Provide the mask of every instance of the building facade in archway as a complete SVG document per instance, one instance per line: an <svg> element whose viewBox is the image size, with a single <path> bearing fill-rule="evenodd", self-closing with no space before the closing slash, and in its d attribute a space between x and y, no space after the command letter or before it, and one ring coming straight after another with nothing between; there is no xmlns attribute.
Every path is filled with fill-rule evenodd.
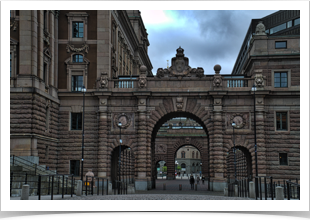
<svg viewBox="0 0 310 220"><path fill-rule="evenodd" d="M10 96L11 104L10 139L11 155L39 157L39 163L46 165L60 173L74 172L78 178L81 174L81 162L82 130L84 126L84 176L89 168L98 176L110 179L115 178L117 157L113 153L119 146L122 138L122 148L131 150L122 153L124 158L129 161L132 167L128 175L135 179L136 190L147 190L153 188L156 177L156 163L161 160L166 161L168 169L167 178L174 178L175 154L181 147L191 145L199 150L202 164L201 171L215 191L222 191L230 174L231 149L235 146L246 155L244 160L240 155L240 161L246 161L245 173L239 176L253 176L256 166L254 144L254 111L256 116L257 159L258 175L272 176L276 179L294 179L300 177L300 74L299 35L286 34L281 31L281 36L266 34L264 24L256 22L254 26L255 35L252 35L242 55L242 71L231 75L222 75L220 65L211 66L208 71L214 69L214 75L204 75L204 68L191 66L183 48L178 48L169 68L159 69L152 75L152 66L147 53L148 39L139 11L12 11L11 16L11 85ZM202 129L198 131L191 130L182 135L173 132L169 135L162 135L162 125L173 118L188 118L196 122ZM85 97L85 112L83 116L83 84L86 88ZM257 89L255 96L251 89L254 84ZM237 129L233 129L232 122L237 123ZM32 30L29 37L27 29Z"/></svg>

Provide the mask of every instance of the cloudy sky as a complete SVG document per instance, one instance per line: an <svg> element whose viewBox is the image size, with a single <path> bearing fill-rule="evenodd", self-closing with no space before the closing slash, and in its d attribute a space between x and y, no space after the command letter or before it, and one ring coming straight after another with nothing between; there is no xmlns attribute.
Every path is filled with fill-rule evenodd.
<svg viewBox="0 0 310 220"><path fill-rule="evenodd" d="M150 44L149 49L149 54L153 67L152 71L155 76L158 68L167 68L167 60L169 60L169 66L171 66L171 58L176 56L176 50L180 45L184 50L185 56L189 58L189 64L192 68L203 67L206 74L214 74L213 66L219 63L222 67L221 74L231 74L235 62L247 31L249 27L251 20L264 17L277 11L274 10L220 10L165 10L141 10L142 19L147 30Z"/></svg>

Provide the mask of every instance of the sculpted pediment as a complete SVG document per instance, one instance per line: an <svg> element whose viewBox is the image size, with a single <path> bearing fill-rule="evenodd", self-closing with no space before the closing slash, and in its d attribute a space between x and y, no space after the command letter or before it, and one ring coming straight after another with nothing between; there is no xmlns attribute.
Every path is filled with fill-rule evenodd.
<svg viewBox="0 0 310 220"><path fill-rule="evenodd" d="M197 69L195 68L192 69L189 65L189 59L184 55L184 51L185 50L180 47L176 50L177 52L176 57L175 57L171 59L171 65L170 67L165 69L161 68L160 67L157 71L156 77L160 78L165 77L178 77L178 79L182 79L184 77L191 77L191 76L200 78L204 76L204 72L203 68L199 67Z"/></svg>

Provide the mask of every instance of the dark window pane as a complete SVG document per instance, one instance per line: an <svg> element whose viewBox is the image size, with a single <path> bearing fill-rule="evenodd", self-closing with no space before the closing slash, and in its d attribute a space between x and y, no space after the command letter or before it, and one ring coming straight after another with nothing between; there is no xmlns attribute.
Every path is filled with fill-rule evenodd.
<svg viewBox="0 0 310 220"><path fill-rule="evenodd" d="M300 18L296 19L294 21L294 26L300 24Z"/></svg>
<svg viewBox="0 0 310 220"><path fill-rule="evenodd" d="M280 165L288 165L288 162L287 153L280 153L279 155Z"/></svg>
<svg viewBox="0 0 310 220"><path fill-rule="evenodd" d="M287 46L286 45L286 41L282 41L280 42L275 42L275 48L279 49L280 48L286 48Z"/></svg>
<svg viewBox="0 0 310 220"><path fill-rule="evenodd" d="M286 77L287 77L287 73L281 73L281 78Z"/></svg>
<svg viewBox="0 0 310 220"><path fill-rule="evenodd" d="M287 117L286 113L282 113L282 129L287 130Z"/></svg>
<svg viewBox="0 0 310 220"><path fill-rule="evenodd" d="M274 76L279 78L280 77L280 73L275 73Z"/></svg>
<svg viewBox="0 0 310 220"><path fill-rule="evenodd" d="M71 130L81 130L82 128L82 113L71 113Z"/></svg>
<svg viewBox="0 0 310 220"><path fill-rule="evenodd" d="M83 36L84 31L83 26L84 25L83 22L73 22L72 25L73 28L72 33L73 38L82 38Z"/></svg>
<svg viewBox="0 0 310 220"><path fill-rule="evenodd" d="M275 86L273 87L280 87L280 83L275 83Z"/></svg>

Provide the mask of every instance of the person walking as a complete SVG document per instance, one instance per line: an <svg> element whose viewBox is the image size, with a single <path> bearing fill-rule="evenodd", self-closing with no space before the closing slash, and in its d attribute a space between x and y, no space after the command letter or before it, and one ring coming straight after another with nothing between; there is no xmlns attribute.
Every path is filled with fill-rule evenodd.
<svg viewBox="0 0 310 220"><path fill-rule="evenodd" d="M199 175L197 175L197 179L195 180L197 180L197 184L199 184L200 179Z"/></svg>
<svg viewBox="0 0 310 220"><path fill-rule="evenodd" d="M193 175L191 175L190 178L191 189L194 189L194 185L195 181Z"/></svg>
<svg viewBox="0 0 310 220"><path fill-rule="evenodd" d="M205 178L203 175L201 179L202 180L202 184L204 184Z"/></svg>

